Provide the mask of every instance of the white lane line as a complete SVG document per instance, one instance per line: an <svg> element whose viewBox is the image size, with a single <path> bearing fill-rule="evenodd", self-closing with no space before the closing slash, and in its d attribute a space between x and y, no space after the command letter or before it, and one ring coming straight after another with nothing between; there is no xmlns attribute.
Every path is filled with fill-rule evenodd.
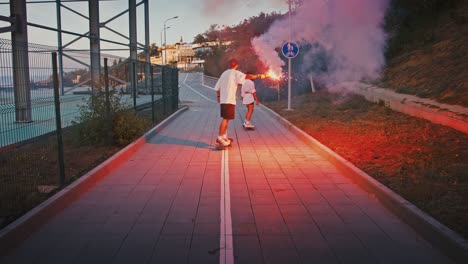
<svg viewBox="0 0 468 264"><path fill-rule="evenodd" d="M203 86L212 90L215 90L214 87L211 87L204 84L202 84Z"/></svg>
<svg viewBox="0 0 468 264"><path fill-rule="evenodd" d="M221 198L220 205L221 209L220 212L221 216L220 233L220 264L234 264L233 249L232 221L231 214L230 190L229 181L229 161L228 150L224 150L222 154L221 175Z"/></svg>
<svg viewBox="0 0 468 264"><path fill-rule="evenodd" d="M202 94L197 91L189 85L187 84L186 83L187 78L189 74L186 74L186 76L183 82L183 84L193 91L201 96L207 100L212 102L217 103L217 102L209 98L208 98Z"/></svg>
<svg viewBox="0 0 468 264"><path fill-rule="evenodd" d="M209 86L205 85L204 78L204 74L201 75L202 82L201 80L202 86L203 86L210 89L215 90L214 87Z"/></svg>

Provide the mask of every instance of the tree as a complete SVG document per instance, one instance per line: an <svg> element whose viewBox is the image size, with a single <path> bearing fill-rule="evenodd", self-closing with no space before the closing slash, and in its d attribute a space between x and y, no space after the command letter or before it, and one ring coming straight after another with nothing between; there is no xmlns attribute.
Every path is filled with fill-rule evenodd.
<svg viewBox="0 0 468 264"><path fill-rule="evenodd" d="M227 48L224 46L219 45L214 47L208 52L206 52L204 57L205 61L205 65L204 69L206 74L210 76L220 76L223 71L227 68L227 61L229 60L228 56L231 55L227 52Z"/></svg>
<svg viewBox="0 0 468 264"><path fill-rule="evenodd" d="M219 76L227 67L228 60L232 58L237 58L241 66L242 71L264 72L265 68L258 59L252 47L251 40L253 37L261 35L267 31L274 21L284 16L274 12L270 14L261 13L257 16L251 17L242 21L238 25L230 26L220 26L216 24L211 25L209 29L203 34L208 41L215 41L219 43L216 47L212 47L210 51L196 53L198 57L205 59L205 73L212 76ZM229 46L225 46L226 41L231 41Z"/></svg>
<svg viewBox="0 0 468 264"><path fill-rule="evenodd" d="M436 40L436 29L439 24L438 20L440 15L446 12L451 12L451 18L456 17L455 10L462 10L460 4L467 3L462 0L392 0L386 14L384 28L389 37L385 54L387 59L393 58L408 51L415 45L423 43L430 43ZM417 37L415 33L419 34Z"/></svg>
<svg viewBox="0 0 468 264"><path fill-rule="evenodd" d="M195 44L199 43L203 43L206 42L206 38L201 34L197 34L194 38L194 39L193 43Z"/></svg>
<svg viewBox="0 0 468 264"><path fill-rule="evenodd" d="M203 60L207 58L212 52L212 50L208 48L209 49L201 50L196 50L195 53L195 57L198 58L202 59Z"/></svg>
<svg viewBox="0 0 468 264"><path fill-rule="evenodd" d="M219 38L220 32L219 27L220 29L220 26L216 24L212 24L208 30L204 33L204 35L207 41L217 41Z"/></svg>
<svg viewBox="0 0 468 264"><path fill-rule="evenodd" d="M152 43L150 47L150 56L158 56L159 54L159 47L154 43Z"/></svg>

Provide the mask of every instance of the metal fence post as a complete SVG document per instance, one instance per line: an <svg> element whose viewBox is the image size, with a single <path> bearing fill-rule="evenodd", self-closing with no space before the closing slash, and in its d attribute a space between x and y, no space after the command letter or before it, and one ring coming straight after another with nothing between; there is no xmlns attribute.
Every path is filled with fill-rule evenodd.
<svg viewBox="0 0 468 264"><path fill-rule="evenodd" d="M278 80L277 85L277 92L278 90L277 95L277 101L280 102L280 85Z"/></svg>
<svg viewBox="0 0 468 264"><path fill-rule="evenodd" d="M174 108L174 90L176 83L175 85L174 79L174 74L176 70L173 67L171 70L171 95L170 99L171 107L171 111L172 113L175 109Z"/></svg>
<svg viewBox="0 0 468 264"><path fill-rule="evenodd" d="M133 90L133 100L134 108L136 111L137 104L136 99L138 86L136 76L136 63L134 60L132 63L132 72Z"/></svg>
<svg viewBox="0 0 468 264"><path fill-rule="evenodd" d="M152 122L154 125L155 121L155 117L154 100L154 72L153 65L150 64L149 67L150 67L151 85L151 100L152 118Z"/></svg>
<svg viewBox="0 0 468 264"><path fill-rule="evenodd" d="M62 133L61 120L60 101L59 92L59 88L57 60L57 53L53 51L52 56L53 77L54 91L55 113L56 119L56 123L57 145L58 150L59 178L60 186L64 186L65 180L65 168L64 164L63 145Z"/></svg>
<svg viewBox="0 0 468 264"><path fill-rule="evenodd" d="M179 98L179 80L178 76L179 70L177 69L176 68L174 74L175 84L174 101L174 110L175 112L178 108Z"/></svg>
<svg viewBox="0 0 468 264"><path fill-rule="evenodd" d="M174 110L174 106L172 104L172 86L174 85L173 82L174 74L173 76L172 68L168 68L169 74L167 89L168 98L167 102L169 110L169 113L173 111Z"/></svg>
<svg viewBox="0 0 468 264"><path fill-rule="evenodd" d="M112 141L112 132L111 128L110 111L110 103L109 84L108 65L108 59L104 57L104 79L105 85L106 113L106 125L108 137L108 143L110 144Z"/></svg>
<svg viewBox="0 0 468 264"><path fill-rule="evenodd" d="M168 112L171 112L172 110L172 90L171 92L172 86L172 73L171 68L168 67L166 70L167 70L166 81L166 94L167 106Z"/></svg>
<svg viewBox="0 0 468 264"><path fill-rule="evenodd" d="M174 75L175 69L171 69L171 77L170 75L171 87L170 85L171 93L170 101L171 105L171 112L175 111L174 110L174 90L175 86L174 79Z"/></svg>
<svg viewBox="0 0 468 264"><path fill-rule="evenodd" d="M161 80L163 105L163 112L165 116L167 113L167 101L166 103L167 97L167 92L166 71L166 67L163 66L161 73Z"/></svg>

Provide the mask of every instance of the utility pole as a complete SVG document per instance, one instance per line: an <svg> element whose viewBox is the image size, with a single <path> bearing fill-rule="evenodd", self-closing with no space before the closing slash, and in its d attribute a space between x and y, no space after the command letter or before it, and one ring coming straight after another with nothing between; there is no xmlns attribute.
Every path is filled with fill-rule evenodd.
<svg viewBox="0 0 468 264"><path fill-rule="evenodd" d="M100 76L100 37L99 14L99 0L90 0L88 3L89 12L90 42L90 49L91 65L90 69L91 75L91 86L94 94L96 88L99 88Z"/></svg>
<svg viewBox="0 0 468 264"><path fill-rule="evenodd" d="M31 94L30 87L28 44L27 19L27 15L26 0L10 0L10 17L16 17L17 21L15 23L18 28L11 32L12 46L13 77L14 87L15 111L16 117L15 121L19 123L32 122Z"/></svg>
<svg viewBox="0 0 468 264"><path fill-rule="evenodd" d="M62 37L61 6L61 0L56 0L56 11L57 21L58 49L58 66L59 72L58 76L60 91L61 91L61 95L64 95L63 73L63 50Z"/></svg>
<svg viewBox="0 0 468 264"><path fill-rule="evenodd" d="M161 62L164 66L163 47L163 35L162 35L164 30L167 29L171 28L170 27L169 25L168 27L166 27L162 29L161 28L160 35L161 46L160 44L161 53L160 55L161 57Z"/></svg>
<svg viewBox="0 0 468 264"><path fill-rule="evenodd" d="M145 28L145 56L146 60L145 69L145 79L146 87L148 87L148 83L150 74L150 66L151 62L150 55L150 39L149 18L149 0L145 0L144 3L144 8Z"/></svg>
<svg viewBox="0 0 468 264"><path fill-rule="evenodd" d="M132 87L132 97L134 97L134 107L135 105L135 99L138 94L138 82L136 74L136 69L134 69L137 65L137 29L136 20L137 22L136 15L136 0L128 0L129 8L129 28L130 62L131 67L130 74L130 79Z"/></svg>

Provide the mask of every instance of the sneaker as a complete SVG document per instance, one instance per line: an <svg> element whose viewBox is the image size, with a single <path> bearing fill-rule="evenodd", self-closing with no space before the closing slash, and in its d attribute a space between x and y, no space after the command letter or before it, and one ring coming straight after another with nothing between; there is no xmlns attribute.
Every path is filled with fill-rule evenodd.
<svg viewBox="0 0 468 264"><path fill-rule="evenodd" d="M225 140L229 142L229 144L230 144L234 141L233 138L227 136L227 134L226 134L222 136L219 137L221 137Z"/></svg>
<svg viewBox="0 0 468 264"><path fill-rule="evenodd" d="M248 127L249 124L250 126L250 122L248 121L244 121L243 123L243 127L246 127L244 128Z"/></svg>
<svg viewBox="0 0 468 264"><path fill-rule="evenodd" d="M218 137L216 141L216 145L217 144L221 146L224 146L225 147L230 145L230 143L229 139L225 139L220 137Z"/></svg>
<svg viewBox="0 0 468 264"><path fill-rule="evenodd" d="M256 127L251 123L250 122L244 125L246 126L243 127L248 128L252 129Z"/></svg>

